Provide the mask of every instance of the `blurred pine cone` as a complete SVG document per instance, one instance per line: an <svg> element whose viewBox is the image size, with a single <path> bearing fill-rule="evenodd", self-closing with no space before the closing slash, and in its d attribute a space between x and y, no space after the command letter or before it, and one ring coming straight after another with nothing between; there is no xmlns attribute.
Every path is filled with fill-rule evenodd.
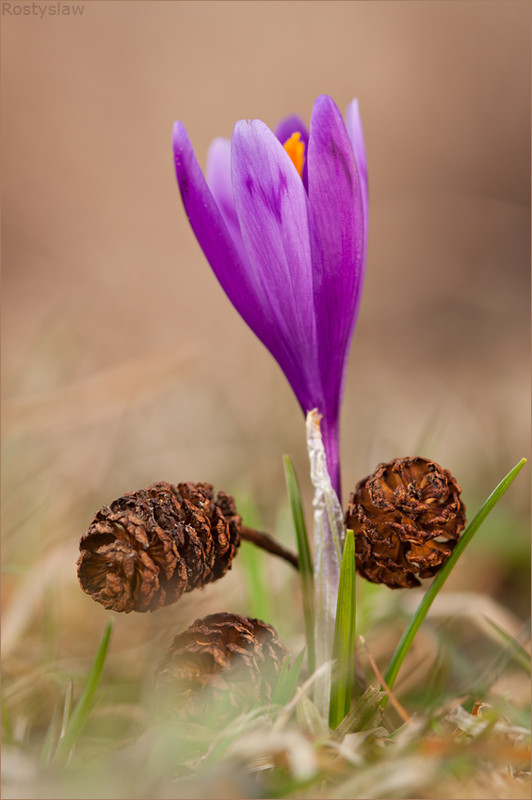
<svg viewBox="0 0 532 800"><path fill-rule="evenodd" d="M217 613L195 621L188 629L175 637L155 675L156 692L163 698L165 706L184 714L200 715L223 695L234 709L242 710L255 702L266 703L271 700L272 691L285 656L285 652L273 627L257 619L252 619L229 613Z"/></svg>
<svg viewBox="0 0 532 800"><path fill-rule="evenodd" d="M212 485L205 483L180 483L175 485L160 481L146 489L126 494L98 512L86 533L81 537L78 576L82 589L107 608L128 613L133 610L143 612L176 602L182 594L222 577L230 567L239 545L241 520L231 496L220 491L214 498Z"/></svg>
<svg viewBox="0 0 532 800"><path fill-rule="evenodd" d="M345 519L346 528L355 530L356 568L369 581L386 584L391 588L405 588L421 585L417 577L426 578L436 574L449 557L465 525L465 507L459 497L461 489L449 472L430 460L418 457L396 459L388 463L381 463L373 474L359 482L351 495Z"/></svg>

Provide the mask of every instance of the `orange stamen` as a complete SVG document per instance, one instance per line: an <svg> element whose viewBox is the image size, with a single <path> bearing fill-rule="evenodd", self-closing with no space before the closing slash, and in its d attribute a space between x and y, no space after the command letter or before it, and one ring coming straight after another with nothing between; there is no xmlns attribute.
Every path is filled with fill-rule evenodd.
<svg viewBox="0 0 532 800"><path fill-rule="evenodd" d="M283 145L299 174L302 178L302 173L304 161L304 156L305 144L300 139L300 132L294 132L290 138Z"/></svg>

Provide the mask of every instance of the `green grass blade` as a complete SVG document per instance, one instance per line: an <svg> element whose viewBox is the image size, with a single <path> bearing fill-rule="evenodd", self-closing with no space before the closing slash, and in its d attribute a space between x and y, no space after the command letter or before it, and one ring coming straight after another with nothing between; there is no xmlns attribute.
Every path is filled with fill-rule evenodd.
<svg viewBox="0 0 532 800"><path fill-rule="evenodd" d="M272 704L284 705L290 701L295 691L303 663L305 652L305 647L291 664L288 659L283 665L273 692L272 699Z"/></svg>
<svg viewBox="0 0 532 800"><path fill-rule="evenodd" d="M483 616L487 623L498 635L508 647L508 651L514 661L522 667L526 671L528 675L532 675L532 662L530 653L520 644L520 642L487 616Z"/></svg>
<svg viewBox="0 0 532 800"><path fill-rule="evenodd" d="M41 751L39 760L42 767L46 767L50 764L55 747L55 741L57 737L60 715L59 705L55 707L51 720L48 727L43 746Z"/></svg>
<svg viewBox="0 0 532 800"><path fill-rule="evenodd" d="M66 763L71 751L90 715L95 695L100 683L108 651L113 623L112 619L107 624L101 639L82 694L72 713L69 717L59 742L53 759L54 763Z"/></svg>
<svg viewBox="0 0 532 800"><path fill-rule="evenodd" d="M273 617L271 599L264 568L264 552L248 541L242 541L239 550L238 563L243 571L248 597L250 615L269 622ZM260 530L261 526L260 513L252 497L247 495L237 497L237 505L240 514L245 521L245 524Z"/></svg>
<svg viewBox="0 0 532 800"><path fill-rule="evenodd" d="M41 765L48 766L52 760L56 746L55 739L59 741L64 737L70 716L72 707L73 685L73 681L71 678L67 684L60 729L57 737L57 730L60 717L59 707L56 707L45 738L45 742L41 753L40 760Z"/></svg>
<svg viewBox="0 0 532 800"><path fill-rule="evenodd" d="M373 686L369 686L365 691L362 696L358 697L353 707L332 734L331 739L334 741L341 741L347 734L368 729L371 727L376 727L380 724L383 713L381 706L382 697L386 695L383 691Z"/></svg>
<svg viewBox="0 0 532 800"><path fill-rule="evenodd" d="M404 633L395 651L385 676L385 680L389 688L393 687L398 673L418 631L436 597L461 555L484 520L504 494L526 463L526 459L522 458L503 479L491 494L466 529L446 563L437 575L427 590L419 606ZM382 704L386 704L387 697L385 697Z"/></svg>
<svg viewBox="0 0 532 800"><path fill-rule="evenodd" d="M309 673L313 673L315 669L314 616L314 588L313 567L298 481L290 457L286 454L283 459L286 485L295 529L299 562L299 569L302 588L303 606Z"/></svg>
<svg viewBox="0 0 532 800"><path fill-rule="evenodd" d="M355 599L355 556L354 533L351 529L346 534L344 548L341 565L333 649L333 658L336 662L331 688L331 696L329 714L329 723L331 728L336 729L349 712L354 682L354 655L356 604Z"/></svg>
<svg viewBox="0 0 532 800"><path fill-rule="evenodd" d="M249 603L249 612L251 616L264 620L271 620L271 605L269 601L269 596L263 570L263 551L261 551L254 545L246 541L242 541L240 546L239 563L243 570Z"/></svg>
<svg viewBox="0 0 532 800"><path fill-rule="evenodd" d="M61 730L60 734L60 738L63 738L66 732L71 715L72 710L73 688L73 681L71 678L68 683L65 695L65 699L63 711Z"/></svg>
<svg viewBox="0 0 532 800"><path fill-rule="evenodd" d="M7 705L4 692L0 696L0 727L2 735L2 740L6 742L10 742L13 740L14 730L14 726Z"/></svg>

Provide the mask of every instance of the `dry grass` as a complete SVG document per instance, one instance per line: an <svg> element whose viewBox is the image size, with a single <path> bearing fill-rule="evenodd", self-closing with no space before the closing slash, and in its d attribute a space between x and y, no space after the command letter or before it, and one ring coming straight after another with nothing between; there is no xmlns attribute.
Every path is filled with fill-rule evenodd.
<svg viewBox="0 0 532 800"><path fill-rule="evenodd" d="M225 579L152 615L115 616L114 631L96 706L66 768L44 767L47 736L57 734L70 679L74 686L74 701L79 697L106 622L110 616L81 592L74 575L78 540L95 510L116 495L159 479L212 478L183 471L186 461L193 473L208 459L217 482L228 471L228 481L219 487L233 492L251 524L262 524L287 546L295 547L282 480L281 445L277 439L262 447L272 430L284 428L276 397L263 390L263 410L271 409L266 432L245 416L237 420L218 395L206 394L207 376L199 373L189 352L133 361L83 379L70 376L48 392L13 391L4 418L3 595L3 797L8 798L242 798L246 797L355 798L517 798L529 796L529 677L499 629L528 648L529 549L525 481L518 482L482 528L423 625L395 686L396 698L410 719L406 723L389 703L384 716L377 711L362 719L359 702L344 739L332 735L307 698L297 695L286 708L262 709L228 724L216 717L190 726L161 718L155 705L151 675L174 635L198 617L214 611L254 614L248 561L242 553ZM419 598L419 592L394 592L359 581L358 627L382 672ZM269 591L264 600L268 618L293 656L304 644L300 589L292 567L262 553L259 560L261 579ZM183 419L190 413L193 431L182 430L183 452L175 453L169 441L167 424L173 402L180 403ZM477 508L492 488L483 472L472 470L465 478L467 508ZM206 396L202 409L221 433L215 442L203 440L196 415L198 397ZM358 691L379 684L363 647L358 656ZM178 385L168 376L189 369L187 394L178 397ZM245 464L251 441L255 456L248 470ZM302 481L308 512L310 488ZM271 481L273 460L278 464L278 476ZM144 421L149 420L149 436L142 438ZM505 451L498 456L507 467Z"/></svg>
<svg viewBox="0 0 532 800"><path fill-rule="evenodd" d="M74 699L79 696L108 614L82 594L75 580L76 543L65 544L53 530L57 514L80 526L71 504L49 510L49 527L35 529L35 514L24 528L26 547L14 535L8 538L4 595L4 761L4 798L216 798L273 797L328 798L522 798L529 796L528 677L498 629L528 645L519 616L494 598L479 592L443 592L422 628L396 685L396 704L381 712L373 659L384 669L419 593L395 593L359 582L360 623L369 647L358 652L358 692L370 686L339 733L331 733L309 698L309 681L286 706L262 709L228 720L221 708L213 707L212 718L191 723L164 717L155 703L152 674L173 635L202 613L222 609L247 612L246 565L238 560L225 581L154 615L115 616L115 627L97 703L67 766L44 766L47 735L57 736L69 680L74 680ZM293 655L302 647L302 623L298 582L293 570L261 554L262 577L276 588L270 600L272 620ZM39 531L53 545L37 547ZM280 523L280 538L290 536Z"/></svg>

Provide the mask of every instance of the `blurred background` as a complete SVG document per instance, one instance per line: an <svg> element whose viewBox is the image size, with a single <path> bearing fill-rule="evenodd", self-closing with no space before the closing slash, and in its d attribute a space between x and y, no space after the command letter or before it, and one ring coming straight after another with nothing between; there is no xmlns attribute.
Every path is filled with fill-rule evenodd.
<svg viewBox="0 0 532 800"><path fill-rule="evenodd" d="M310 520L311 501L302 416L282 373L224 296L189 228L176 186L171 151L172 121L184 121L203 167L211 138L230 135L236 119L259 117L272 127L285 115L296 112L309 122L313 100L319 93L330 93L342 110L357 95L364 125L370 180L370 228L365 288L349 361L342 418L343 498L381 461L417 453L438 461L456 476L472 514L529 446L530 86L530 6L521 2L102 2L90 0L79 16L2 16L3 258L3 475L4 647L7 677L14 679L6 703L22 733L46 722L57 685L49 665L83 673L109 614L80 592L75 572L78 542L96 510L119 495L159 480L208 481L236 496L248 519L294 546L287 514L281 454L290 453L297 469ZM489 596L503 607L515 634L529 612L528 474L523 473L480 533L452 577L449 588ZM177 632L205 610L249 611L250 594L237 564L225 582L156 615L117 617L111 664L128 676L144 673ZM271 586L292 586L291 568L267 557L264 566ZM273 597L270 622L287 632L286 615ZM400 597L383 589L383 603Z"/></svg>

